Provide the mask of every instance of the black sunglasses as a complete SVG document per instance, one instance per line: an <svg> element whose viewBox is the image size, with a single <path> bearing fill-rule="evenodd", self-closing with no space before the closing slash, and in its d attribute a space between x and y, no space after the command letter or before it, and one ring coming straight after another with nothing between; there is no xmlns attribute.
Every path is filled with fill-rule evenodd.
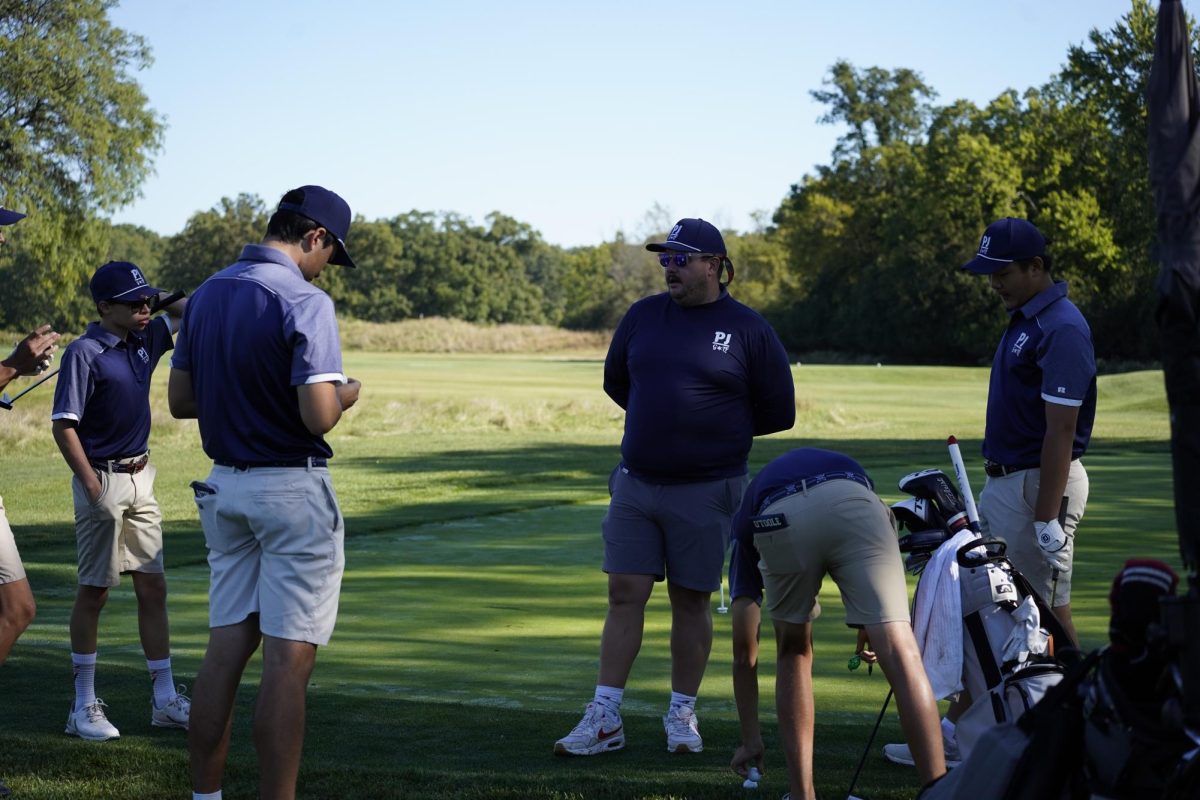
<svg viewBox="0 0 1200 800"><path fill-rule="evenodd" d="M660 253L658 257L659 263L664 269L674 264L677 268L685 266L693 259L710 259L719 257L713 254L666 253Z"/></svg>

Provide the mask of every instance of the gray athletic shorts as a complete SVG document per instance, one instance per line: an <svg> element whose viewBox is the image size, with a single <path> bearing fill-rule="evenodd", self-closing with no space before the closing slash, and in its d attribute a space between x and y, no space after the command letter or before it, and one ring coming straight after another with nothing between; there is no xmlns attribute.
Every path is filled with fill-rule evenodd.
<svg viewBox="0 0 1200 800"><path fill-rule="evenodd" d="M668 577L671 583L693 591L712 592L719 589L732 521L748 482L748 475L697 483L662 485L642 482L620 467L610 480L611 502L602 523L602 532L605 546L603 568L606 573L652 575L657 581Z"/></svg>
<svg viewBox="0 0 1200 800"><path fill-rule="evenodd" d="M1034 512L1040 484L1040 469L1028 469L997 478L988 477L979 499L980 524L984 534L1005 541L1007 555L1015 568L1023 574L1042 598L1056 607L1069 604L1072 586L1074 538L1070 538L1065 552L1072 565L1064 572L1060 572L1055 586L1052 571L1037 543L1034 528ZM1068 499L1064 531L1073 535L1084 513L1089 493L1089 479L1082 463L1076 460L1071 462L1065 494Z"/></svg>
<svg viewBox="0 0 1200 800"><path fill-rule="evenodd" d="M344 565L344 524L327 468L255 468L244 470L215 465L205 482L192 484L209 553L211 575L209 596L211 628L236 624L258 613L260 632L273 637L319 645L327 645L335 625Z"/></svg>
<svg viewBox="0 0 1200 800"><path fill-rule="evenodd" d="M0 585L11 583L25 578L26 574L17 549L14 536L7 519L3 502L3 498L0 498Z"/></svg>
<svg viewBox="0 0 1200 800"><path fill-rule="evenodd" d="M72 476L72 483L78 563L78 583L85 586L110 587L120 584L120 574L128 572L159 573L164 572L161 512L153 491L156 469L152 463L148 464L138 473L109 472L103 469L94 470L102 483L102 493L95 503L91 502L82 484L76 476Z"/></svg>
<svg viewBox="0 0 1200 800"><path fill-rule="evenodd" d="M860 625L910 620L907 589L892 511L869 488L853 480L831 480L773 502L760 515L783 515L785 527L755 534L754 543L759 552L767 606L773 619L797 624L809 623L820 615L818 596L824 575L828 573L837 585L844 604L847 624Z"/></svg>

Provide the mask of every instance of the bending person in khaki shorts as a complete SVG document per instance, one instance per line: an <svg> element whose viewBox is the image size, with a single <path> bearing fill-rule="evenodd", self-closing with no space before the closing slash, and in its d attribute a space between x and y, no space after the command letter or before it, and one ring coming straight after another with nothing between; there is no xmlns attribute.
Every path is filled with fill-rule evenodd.
<svg viewBox="0 0 1200 800"><path fill-rule="evenodd" d="M814 799L813 762L815 718L812 677L812 621L821 613L817 597L824 576L829 573L838 587L846 610L846 624L859 629L858 650L867 661L879 661L896 695L902 728L913 747L921 782L928 783L945 773L936 705L910 625L907 591L892 513L873 492L873 484L860 464L843 454L814 448L796 449L768 463L749 486L734 522L730 573L734 646L734 691L744 738L730 765L744 777L752 765L762 769L763 745L757 717L757 637L764 589L775 632L778 668L776 698L780 737L788 765L791 800Z"/></svg>
<svg viewBox="0 0 1200 800"><path fill-rule="evenodd" d="M152 683L152 726L187 729L190 701L175 686L171 663L160 511L152 490L157 470L149 461L148 446L151 421L149 394L151 376L161 356L171 349L173 329L187 302L180 299L167 308L167 314L152 320L151 305L163 293L149 285L137 266L128 262L109 262L97 269L89 285L100 319L65 349L56 388L51 419L56 444L71 471L78 559L78 588L70 620L75 697L64 732L98 742L119 737L118 729L110 722L95 689L99 619L111 587L119 585L121 573L131 572L137 601L139 633Z"/></svg>

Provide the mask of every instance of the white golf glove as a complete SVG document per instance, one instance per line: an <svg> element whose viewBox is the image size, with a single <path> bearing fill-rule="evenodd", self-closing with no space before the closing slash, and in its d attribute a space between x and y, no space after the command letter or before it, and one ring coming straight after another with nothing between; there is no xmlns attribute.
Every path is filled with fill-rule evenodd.
<svg viewBox="0 0 1200 800"><path fill-rule="evenodd" d="M1057 519L1046 522L1035 521L1034 525L1037 542L1042 551L1047 562L1054 571L1065 572L1070 566L1068 546L1072 537L1064 531Z"/></svg>

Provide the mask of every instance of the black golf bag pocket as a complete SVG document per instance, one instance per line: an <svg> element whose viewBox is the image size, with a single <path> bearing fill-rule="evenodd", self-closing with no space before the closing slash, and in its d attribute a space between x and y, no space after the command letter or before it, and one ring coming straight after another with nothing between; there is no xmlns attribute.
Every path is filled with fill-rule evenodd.
<svg viewBox="0 0 1200 800"><path fill-rule="evenodd" d="M1029 661L1013 672L1005 676L998 685L981 695L973 695L972 704L958 720L955 731L956 740L963 758L967 758L985 733L1003 723L1016 721L1045 696L1046 692L1061 681L1064 673L1063 666L1052 660L1040 661Z"/></svg>

